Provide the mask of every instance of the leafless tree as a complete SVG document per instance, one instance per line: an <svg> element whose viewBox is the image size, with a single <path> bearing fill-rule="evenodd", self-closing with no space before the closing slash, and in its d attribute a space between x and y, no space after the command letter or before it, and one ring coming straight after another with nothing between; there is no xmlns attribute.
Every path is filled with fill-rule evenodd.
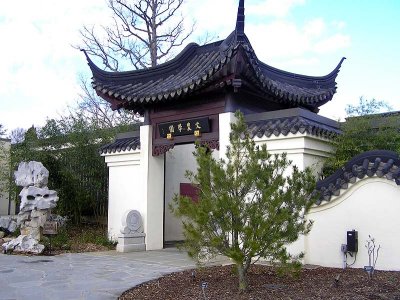
<svg viewBox="0 0 400 300"><path fill-rule="evenodd" d="M14 144L22 143L25 139L25 136L26 130L22 128L17 128L12 130L10 135L11 143Z"/></svg>
<svg viewBox="0 0 400 300"><path fill-rule="evenodd" d="M84 26L80 32L82 37L83 44L77 47L86 50L87 53L100 58L105 68L113 71L122 70L121 63L128 61L129 65L139 69L156 66L160 62L164 61L169 58L173 53L174 48L181 46L188 38L192 34L194 27L193 22L188 29L184 27L184 18L180 11L185 0L108 0L108 7L111 11L112 15L112 25L108 26L101 26L100 30L94 26Z"/></svg>
<svg viewBox="0 0 400 300"><path fill-rule="evenodd" d="M113 111L108 103L101 98L97 96L95 92L91 87L89 81L82 76L80 76L80 85L82 90L79 96L81 98L77 103L76 109L91 121L89 122L99 128L111 128L117 125L126 125L138 122L140 122L140 115L135 114L129 111L122 110L118 111Z"/></svg>
<svg viewBox="0 0 400 300"><path fill-rule="evenodd" d="M181 11L185 0L106 0L112 16L110 25L90 26L84 26L80 31L82 39L82 44L74 47L80 49L84 49L89 55L99 58L105 70L120 71L125 68L141 69L155 66L159 63L168 60L174 53L174 49L182 45L192 33L194 28L194 22L186 29L184 25L185 21ZM101 127L110 127L119 124L126 124L133 123L139 120L138 116L126 111L115 112L110 109L109 104L95 94L87 80L81 78L80 83L82 91L77 109ZM206 42L214 37L207 35Z"/></svg>
<svg viewBox="0 0 400 300"><path fill-rule="evenodd" d="M5 135L6 131L6 130L2 124L0 124L0 137L3 137Z"/></svg>

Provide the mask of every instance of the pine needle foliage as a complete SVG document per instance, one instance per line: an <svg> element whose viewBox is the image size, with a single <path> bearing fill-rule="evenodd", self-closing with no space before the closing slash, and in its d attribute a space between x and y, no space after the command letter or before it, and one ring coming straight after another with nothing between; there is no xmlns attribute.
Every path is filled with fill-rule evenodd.
<svg viewBox="0 0 400 300"><path fill-rule="evenodd" d="M199 146L194 154L197 161L197 172L186 171L186 175L199 189L198 201L194 202L191 198L175 195L174 204L170 207L176 216L182 217L185 240L183 247L188 250L189 255L199 262L216 255L223 255L232 259L237 268L240 292L248 288L246 277L250 265L262 257L272 262L287 263L294 259L286 250L286 245L296 241L301 234L307 234L311 228L312 222L307 220L306 214L315 200L310 196L315 188L315 179L310 169L301 171L288 160L286 154L272 155L267 150L266 145L256 146L254 141L250 138L244 118L240 112L236 112L237 122L231 124L230 144L226 152L226 159L215 160L206 148Z"/></svg>

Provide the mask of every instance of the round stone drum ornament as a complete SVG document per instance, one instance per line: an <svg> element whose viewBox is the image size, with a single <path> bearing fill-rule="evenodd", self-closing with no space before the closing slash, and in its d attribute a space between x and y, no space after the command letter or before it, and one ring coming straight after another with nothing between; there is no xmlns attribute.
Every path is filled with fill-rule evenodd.
<svg viewBox="0 0 400 300"><path fill-rule="evenodd" d="M128 210L130 211L126 211L122 219L123 233L143 232L142 225L142 218L140 213L136 210Z"/></svg>

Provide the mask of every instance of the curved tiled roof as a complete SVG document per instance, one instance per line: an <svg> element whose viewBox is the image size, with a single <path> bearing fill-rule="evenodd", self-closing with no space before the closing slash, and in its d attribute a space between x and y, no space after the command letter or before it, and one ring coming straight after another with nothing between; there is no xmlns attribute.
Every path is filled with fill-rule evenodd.
<svg viewBox="0 0 400 300"><path fill-rule="evenodd" d="M244 78L259 87L260 91L267 95L272 96L274 101L291 104L291 106L302 106L312 108L318 107L330 100L336 91L336 78L343 60L343 58L338 65L329 75L320 77L307 76L291 73L276 69L263 63L257 59L250 44L246 37L245 42L235 43L224 49L226 40L203 46L192 44L188 45L174 60L149 69L124 72L108 72L100 69L88 58L89 65L93 74L92 86L99 95L108 99L112 98L119 103L120 107L126 105L144 105L163 101L172 100L214 84L221 85L221 84L232 85L234 77ZM226 74L228 67L234 68L235 60L239 52L244 54L248 67L243 74Z"/></svg>
<svg viewBox="0 0 400 300"><path fill-rule="evenodd" d="M99 149L99 153L102 154L109 154L119 152L131 151L132 150L140 149L140 138L138 134L139 133L126 133L128 134L119 135L114 142L103 146Z"/></svg>
<svg viewBox="0 0 400 300"><path fill-rule="evenodd" d="M262 62L258 59L248 39L244 33L244 3L240 0L236 29L226 39L205 45L190 44L176 57L170 61L148 69L123 72L110 72L102 70L96 66L85 52L92 75L92 84L97 93L112 104L113 109L124 107L139 111L145 106L164 101L172 101L186 95L197 92L208 87L220 88L226 85L235 85L235 80L239 79L255 87L267 100L285 104L289 107L304 107L313 110L331 100L336 90L336 79L344 58L340 62L334 70L325 76L308 76L292 73L277 69Z"/></svg>
<svg viewBox="0 0 400 300"><path fill-rule="evenodd" d="M268 65L258 60L249 42L243 46L246 50L245 52L255 74L255 78L254 83L259 85L264 92L271 94L280 102L285 102L297 106L301 106L315 108L320 106L331 100L336 91L336 83L335 81L341 66L345 58L343 57L333 71L325 76L308 76L289 72L278 69Z"/></svg>
<svg viewBox="0 0 400 300"><path fill-rule="evenodd" d="M88 58L89 64L93 74L92 86L100 96L107 98L111 98L121 104L138 105L143 105L168 100L174 99L199 89L209 82L211 77L228 63L237 51L237 48L223 53L212 50L213 44L205 46L199 46L195 44L189 44L176 58L168 62L152 68L127 72L107 72L100 69Z"/></svg>
<svg viewBox="0 0 400 300"><path fill-rule="evenodd" d="M254 138L256 136L260 138L264 136L266 137L283 135L286 136L290 133L294 134L299 133L307 133L316 136L327 138L331 138L338 134L340 134L340 130L336 127L331 126L311 120L301 116L294 116L292 117L282 118L249 122L248 125L250 133L251 138Z"/></svg>
<svg viewBox="0 0 400 300"><path fill-rule="evenodd" d="M366 176L371 177L375 176L395 181L397 185L400 185L400 156L395 152L383 150L376 150L374 151L369 151L356 156L346 163L343 168L342 168L327 178L318 182L317 185L317 190L320 196L316 204L319 205L324 201L330 201L331 197L340 195L341 190L347 189L350 183L355 183L357 179L362 179Z"/></svg>

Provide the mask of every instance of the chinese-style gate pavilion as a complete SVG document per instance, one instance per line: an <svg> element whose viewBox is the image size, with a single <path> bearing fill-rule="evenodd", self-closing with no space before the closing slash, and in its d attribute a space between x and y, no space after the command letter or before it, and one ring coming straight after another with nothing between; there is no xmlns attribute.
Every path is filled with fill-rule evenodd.
<svg viewBox="0 0 400 300"><path fill-rule="evenodd" d="M119 235L120 219L127 209L139 210L143 217L147 249L161 249L166 239L168 218L165 206L166 194L169 189L164 154L170 152L179 145L192 144L196 140L214 150L222 157L229 142L230 122L234 121L233 113L238 109L243 112L257 143L266 143L271 152L287 152L289 157L301 168L314 164L330 154L328 139L338 132L338 123L318 115L319 107L331 100L336 91L336 78L344 59L326 76L307 76L280 70L260 61L245 33L244 0L240 0L235 30L224 40L204 45L190 44L178 55L170 61L148 69L122 72L109 72L99 69L87 55L88 63L93 75L91 84L99 96L108 101L114 110L121 109L131 110L144 116L144 123L138 133L120 135L114 143L104 146L101 150L110 169L109 214L109 230L111 237L115 238Z"/></svg>

